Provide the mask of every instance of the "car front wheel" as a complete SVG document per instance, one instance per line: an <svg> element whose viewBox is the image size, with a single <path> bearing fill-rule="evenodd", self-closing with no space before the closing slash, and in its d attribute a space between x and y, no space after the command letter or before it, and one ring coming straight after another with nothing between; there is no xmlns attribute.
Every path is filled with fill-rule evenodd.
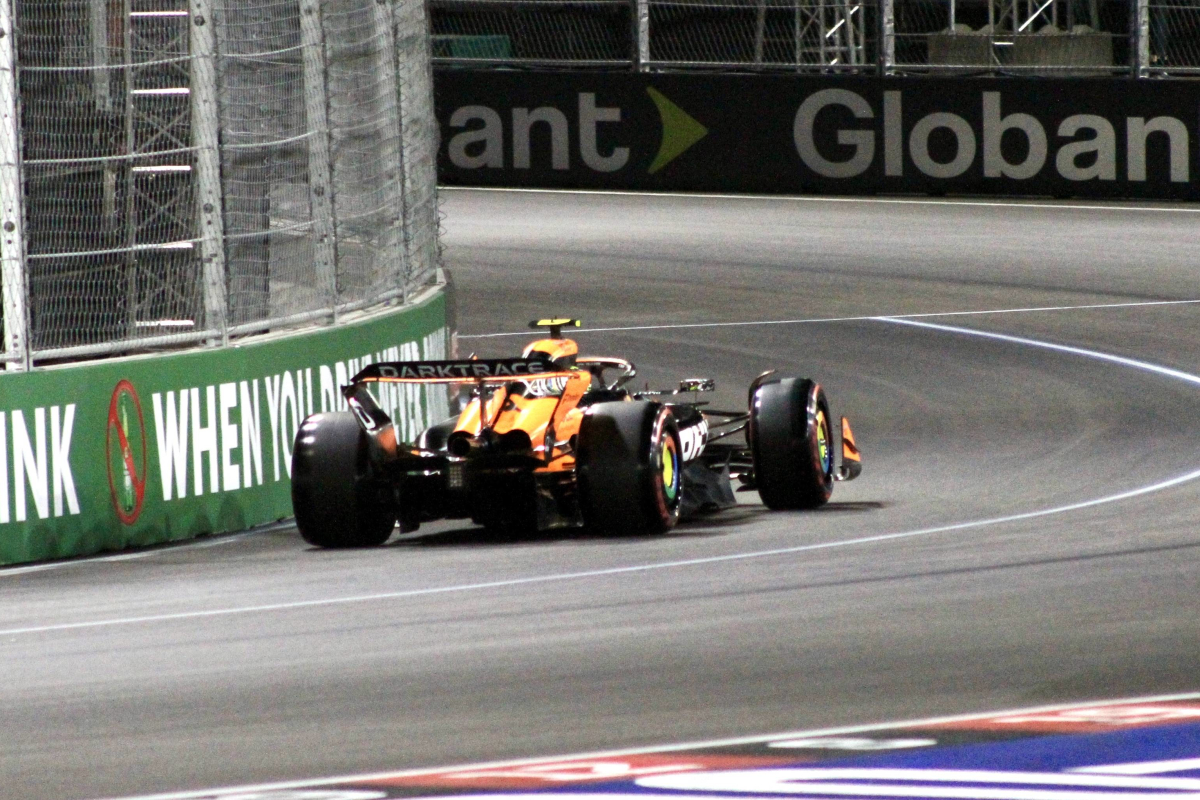
<svg viewBox="0 0 1200 800"><path fill-rule="evenodd" d="M831 432L829 407L822 388L810 379L784 378L760 384L752 393L747 435L753 459L755 483L763 503L774 510L815 508L827 502L831 495L834 481L834 444Z"/></svg>

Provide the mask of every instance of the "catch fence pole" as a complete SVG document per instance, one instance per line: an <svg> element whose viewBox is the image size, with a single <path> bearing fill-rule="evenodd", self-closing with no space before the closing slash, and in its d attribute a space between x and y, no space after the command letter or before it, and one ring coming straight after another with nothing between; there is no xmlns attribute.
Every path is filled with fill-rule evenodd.
<svg viewBox="0 0 1200 800"><path fill-rule="evenodd" d="M220 163L218 86L216 64L216 27L213 2L209 0L189 0L189 20L191 60L190 89L192 143L195 150L196 181L200 247L202 256L203 292L206 329L219 331L219 344L227 346L229 339L224 227Z"/></svg>
<svg viewBox="0 0 1200 800"><path fill-rule="evenodd" d="M30 366L29 330L23 190L21 155L21 138L14 16L14 0L0 0L0 274L3 284L3 345L8 370L27 370Z"/></svg>
<svg viewBox="0 0 1200 800"><path fill-rule="evenodd" d="M878 72L881 76L892 74L895 63L895 15L894 0L880 0L878 18L878 46L877 50Z"/></svg>
<svg viewBox="0 0 1200 800"><path fill-rule="evenodd" d="M318 287L332 315L334 323L338 318L338 293L336 273L336 227L330 162L330 144L324 40L319 0L302 0L300 8L300 26L305 108L307 122L309 191L314 244L314 268Z"/></svg>

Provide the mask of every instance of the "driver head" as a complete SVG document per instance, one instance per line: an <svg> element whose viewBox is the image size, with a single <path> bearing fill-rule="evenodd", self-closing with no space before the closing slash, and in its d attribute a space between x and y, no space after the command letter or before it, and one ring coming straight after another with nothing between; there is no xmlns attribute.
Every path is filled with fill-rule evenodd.
<svg viewBox="0 0 1200 800"><path fill-rule="evenodd" d="M527 358L535 354L542 354L552 362L557 367L561 369L569 369L575 366L579 350L576 342L570 339L554 338L535 341L527 346L521 355Z"/></svg>

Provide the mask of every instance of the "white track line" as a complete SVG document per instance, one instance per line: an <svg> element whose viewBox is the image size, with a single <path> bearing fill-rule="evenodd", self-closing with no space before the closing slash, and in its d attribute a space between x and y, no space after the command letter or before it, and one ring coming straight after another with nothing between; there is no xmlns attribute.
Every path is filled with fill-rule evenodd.
<svg viewBox="0 0 1200 800"><path fill-rule="evenodd" d="M690 192L530 188L467 187L439 186L439 192L468 192L581 195L734 200L745 201L768 201L784 203L903 205L957 206L999 208L1023 208L1040 209L1195 214L1200 213L1200 208L1182 205L1142 206L1132 205L1056 203L1015 199L991 201L921 198L899 198L749 194L734 194Z"/></svg>
<svg viewBox="0 0 1200 800"><path fill-rule="evenodd" d="M216 547L240 541L246 537L268 532L291 525L291 521L284 523L275 523L235 534L215 534L194 540L148 546L144 549L110 555L83 557L66 560L22 566L0 567L0 579L33 573L105 563L139 560L165 554Z"/></svg>
<svg viewBox="0 0 1200 800"><path fill-rule="evenodd" d="M341 597L172 613L0 629L0 637L101 628L118 626L271 612L509 588L749 560L876 543L1005 524L1061 514L1114 503L1165 490L1199 479L1198 469L1169 479L1115 494L1041 510L908 531L873 535L837 541L673 561L482 582ZM876 322L905 325L942 332L986 338L1084 357L1146 372L1200 386L1200 376L1142 361L1086 349L995 333L887 317L875 317Z"/></svg>
<svg viewBox="0 0 1200 800"><path fill-rule="evenodd" d="M989 339L1086 357L1156 374L1195 385L1200 385L1200 376L1148 362L1087 349L1041 341L1027 338L979 330L917 321L910 318L890 317L878 317L878 321Z"/></svg>
<svg viewBox="0 0 1200 800"><path fill-rule="evenodd" d="M1087 773L1095 773L1113 775L1155 775L1164 773L1195 770L1200 769L1200 758L1189 758L1185 759L1176 759L1153 762L1138 762L1074 768L1070 772Z"/></svg>
<svg viewBox="0 0 1200 800"><path fill-rule="evenodd" d="M713 323L689 323L590 328L582 328L571 335L587 333L704 328L716 328L873 321L886 318L892 320L1046 312L1053 312L1188 305L1200 304L1200 298L1187 300L1147 301L1116 303L1010 308L886 315L877 315L749 321L737 321ZM467 335L459 334L458 339L480 339L531 335L528 330L524 331Z"/></svg>
<svg viewBox="0 0 1200 800"><path fill-rule="evenodd" d="M1200 692L1184 693L1047 705L1030 708L988 711L894 722L888 722L774 733L583 753L554 755L478 763L473 763L297 780L262 784L183 791L114 799L119 800L189 800L233 793L251 795L259 793L343 784L350 785L449 772L489 770L545 763L599 759L754 744L782 739L827 737L945 725L975 720L1016 715L1034 715L1114 705L1176 702L1200 699Z"/></svg>

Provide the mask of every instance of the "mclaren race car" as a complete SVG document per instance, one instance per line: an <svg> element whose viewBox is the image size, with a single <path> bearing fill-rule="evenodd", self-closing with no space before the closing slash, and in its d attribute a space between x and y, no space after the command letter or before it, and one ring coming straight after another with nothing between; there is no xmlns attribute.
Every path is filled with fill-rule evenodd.
<svg viewBox="0 0 1200 800"><path fill-rule="evenodd" d="M636 391L624 388L637 373L633 364L621 358L580 355L576 342L562 336L562 328L580 324L576 320L548 319L530 324L550 334L526 347L520 358L384 363L367 366L342 391L350 410L311 415L301 425L293 450L292 495L297 527L306 542L323 547L370 547L387 541L397 522L406 533L428 520L466 518L497 532L580 526L601 534L654 534L669 531L681 517L735 505L732 481L756 491L769 509L811 509L828 501L835 481L852 479L861 472L861 458L847 419L841 418L836 441L828 403L820 386L811 380L765 372L750 384L747 411L710 410L701 396L715 387L709 379L687 379L668 391ZM413 443L398 442L395 428L368 389L380 382L458 384L469 395L459 416L426 429Z"/></svg>

